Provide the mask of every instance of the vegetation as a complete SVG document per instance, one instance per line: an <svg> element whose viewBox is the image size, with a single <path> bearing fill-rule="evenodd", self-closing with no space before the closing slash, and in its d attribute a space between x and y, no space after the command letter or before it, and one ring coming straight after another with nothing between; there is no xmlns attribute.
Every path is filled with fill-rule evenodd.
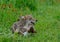
<svg viewBox="0 0 60 42"><path fill-rule="evenodd" d="M0 42L60 42L60 0L0 0ZM35 26L37 33L34 35L25 37L21 35L16 34L12 34L10 28L15 21L17 21L18 18L23 15L27 15L28 14L32 14L38 21Z"/></svg>

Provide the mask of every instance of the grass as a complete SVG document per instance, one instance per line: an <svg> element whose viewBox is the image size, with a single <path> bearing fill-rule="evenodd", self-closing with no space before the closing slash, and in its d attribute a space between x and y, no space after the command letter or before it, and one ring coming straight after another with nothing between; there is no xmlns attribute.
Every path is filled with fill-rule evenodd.
<svg viewBox="0 0 60 42"><path fill-rule="evenodd" d="M31 10L27 7L23 8L25 9L21 8L22 9L18 8L15 8L14 4L15 5L14 3L16 2L12 1L13 5L12 4L10 8L7 6L9 6L8 3L4 2L6 1L1 0L0 9L0 42L60 42L60 4L59 6L60 3L57 3L60 2L60 1L57 1L58 2L55 1L56 2L52 5L50 4L51 2L48 4L49 3L43 0L42 1L40 0L37 0L39 1L35 0L37 1L37 6L36 4L37 8L34 12L34 10ZM32 14L38 21L35 26L37 33L35 35L26 37L16 34L12 34L10 28L15 21L18 21L16 20L20 17L19 16L23 15L27 15L28 14ZM3 4L3 3L7 5L6 6L4 5Z"/></svg>

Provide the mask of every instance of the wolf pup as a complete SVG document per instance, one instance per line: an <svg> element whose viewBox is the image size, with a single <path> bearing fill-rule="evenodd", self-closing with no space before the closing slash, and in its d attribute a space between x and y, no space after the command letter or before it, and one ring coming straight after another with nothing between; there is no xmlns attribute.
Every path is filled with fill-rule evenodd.
<svg viewBox="0 0 60 42"><path fill-rule="evenodd" d="M25 36L29 33L36 33L34 26L35 22L36 22L38 21L31 16L33 15L27 15L25 16L21 16L19 20L12 25L12 33L16 32Z"/></svg>

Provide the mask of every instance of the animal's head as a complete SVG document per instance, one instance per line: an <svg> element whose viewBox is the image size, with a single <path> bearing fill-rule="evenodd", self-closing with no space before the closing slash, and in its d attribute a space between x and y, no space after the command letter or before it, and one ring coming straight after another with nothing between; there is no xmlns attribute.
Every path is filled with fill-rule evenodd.
<svg viewBox="0 0 60 42"><path fill-rule="evenodd" d="M33 17L32 15L28 15L26 16L27 20L28 21L32 24L36 24L34 23L38 21L34 18Z"/></svg>
<svg viewBox="0 0 60 42"><path fill-rule="evenodd" d="M24 20L28 23L34 24L36 24L34 23L38 21L34 18L33 17L32 15L27 15L25 16L21 16L19 20L18 18L18 22L20 20Z"/></svg>

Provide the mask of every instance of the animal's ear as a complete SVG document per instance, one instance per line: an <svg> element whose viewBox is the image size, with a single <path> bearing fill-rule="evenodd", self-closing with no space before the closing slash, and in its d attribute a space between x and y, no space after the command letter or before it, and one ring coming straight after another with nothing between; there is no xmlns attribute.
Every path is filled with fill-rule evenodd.
<svg viewBox="0 0 60 42"><path fill-rule="evenodd" d="M25 16L21 16L21 19L25 20L27 18Z"/></svg>
<svg viewBox="0 0 60 42"><path fill-rule="evenodd" d="M23 16L20 18L26 20L28 17L27 16Z"/></svg>
<svg viewBox="0 0 60 42"><path fill-rule="evenodd" d="M24 16L21 16L22 19L24 19Z"/></svg>
<svg viewBox="0 0 60 42"><path fill-rule="evenodd" d="M22 19L24 19L24 16L21 16Z"/></svg>

